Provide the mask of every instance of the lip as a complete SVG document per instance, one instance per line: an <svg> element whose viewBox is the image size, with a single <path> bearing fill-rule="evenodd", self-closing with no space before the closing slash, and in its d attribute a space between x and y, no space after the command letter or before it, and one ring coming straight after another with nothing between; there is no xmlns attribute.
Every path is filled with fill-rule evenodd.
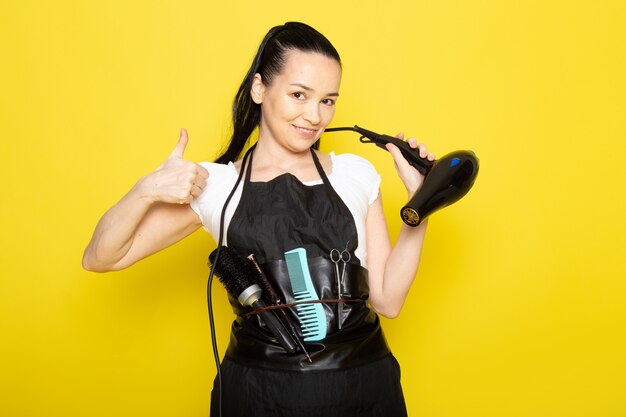
<svg viewBox="0 0 626 417"><path fill-rule="evenodd" d="M319 130L320 129L315 129L307 128L295 125L292 125L295 131L301 136L305 138L310 139L315 138Z"/></svg>

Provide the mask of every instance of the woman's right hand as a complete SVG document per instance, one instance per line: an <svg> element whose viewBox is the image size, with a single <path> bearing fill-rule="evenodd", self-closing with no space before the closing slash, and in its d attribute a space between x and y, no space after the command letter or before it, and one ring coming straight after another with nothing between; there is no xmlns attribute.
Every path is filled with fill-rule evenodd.
<svg viewBox="0 0 626 417"><path fill-rule="evenodd" d="M147 198L154 202L161 202L179 204L188 204L201 193L205 186L209 175L208 171L203 167L196 163L184 160L184 152L188 143L188 137L186 129L182 128L179 140L175 148L165 161L154 171L140 179L137 184L136 188L142 196Z"/></svg>
<svg viewBox="0 0 626 417"><path fill-rule="evenodd" d="M198 164L182 159L188 140L186 129L182 129L178 143L167 159L154 171L140 179L131 190L101 218L83 255L83 267L88 270L102 272L123 269L148 256L175 243L196 230L201 226L201 220L188 204L201 193L205 187L209 174L207 170Z"/></svg>

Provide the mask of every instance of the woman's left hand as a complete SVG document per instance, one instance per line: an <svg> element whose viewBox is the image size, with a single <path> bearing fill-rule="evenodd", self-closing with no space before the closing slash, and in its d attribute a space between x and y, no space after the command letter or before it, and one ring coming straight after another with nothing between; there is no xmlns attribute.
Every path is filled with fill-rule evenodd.
<svg viewBox="0 0 626 417"><path fill-rule="evenodd" d="M407 190L409 197L413 196L421 186L424 180L424 176L416 169L408 163L399 150L395 145L388 143L386 147L393 157L396 169ZM436 156L432 153L428 153L427 148L424 144L418 143L415 138L411 137L406 140L410 147L414 149L418 148L420 157L433 161ZM404 135L401 131L395 137L402 140L404 139Z"/></svg>

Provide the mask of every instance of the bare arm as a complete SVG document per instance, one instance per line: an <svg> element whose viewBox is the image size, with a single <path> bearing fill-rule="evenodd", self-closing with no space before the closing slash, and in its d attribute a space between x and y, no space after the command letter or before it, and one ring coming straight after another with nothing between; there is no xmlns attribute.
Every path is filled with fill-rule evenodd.
<svg viewBox="0 0 626 417"><path fill-rule="evenodd" d="M367 235L368 269L370 293L370 303L376 311L386 317L393 318L398 316L417 272L427 225L427 220L415 228L403 224L396 242L392 249L382 206L382 200L380 196L369 208L366 223Z"/></svg>
<svg viewBox="0 0 626 417"><path fill-rule="evenodd" d="M398 316L414 280L420 261L422 248L427 226L427 220L423 222L417 227L410 227L403 223L396 242L392 248L388 232L380 194L376 201L370 205L366 219L366 227L370 297L370 304L377 312L386 317L393 318ZM398 171L406 187L410 198L418 190L423 181L423 177L405 161L395 146L389 145L388 147L394 159ZM426 148L420 144L420 153L422 157L426 157ZM418 146L413 138L409 138L409 144L414 148ZM434 155L429 154L428 159L434 159ZM403 134L396 136L402 139Z"/></svg>
<svg viewBox="0 0 626 417"><path fill-rule="evenodd" d="M141 178L137 183L118 203L105 213L98 223L91 240L84 252L82 264L85 269L101 272L123 269L148 256L180 240L199 228L201 221L189 205L192 198L200 194L206 183L208 172L198 164L183 160L183 153L188 141L187 134L183 128L178 144L172 153L161 166L151 173Z"/></svg>

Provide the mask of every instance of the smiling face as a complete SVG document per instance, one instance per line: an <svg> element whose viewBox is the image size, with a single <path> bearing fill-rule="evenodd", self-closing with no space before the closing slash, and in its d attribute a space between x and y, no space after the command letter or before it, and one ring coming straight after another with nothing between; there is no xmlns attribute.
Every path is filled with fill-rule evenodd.
<svg viewBox="0 0 626 417"><path fill-rule="evenodd" d="M341 79L341 66L336 60L317 53L293 50L288 53L282 71L274 77L269 85L264 84L259 73L255 76L251 91L252 100L261 105L261 119L259 127L259 141L270 141L289 151L298 153L308 150L319 138L333 117Z"/></svg>

